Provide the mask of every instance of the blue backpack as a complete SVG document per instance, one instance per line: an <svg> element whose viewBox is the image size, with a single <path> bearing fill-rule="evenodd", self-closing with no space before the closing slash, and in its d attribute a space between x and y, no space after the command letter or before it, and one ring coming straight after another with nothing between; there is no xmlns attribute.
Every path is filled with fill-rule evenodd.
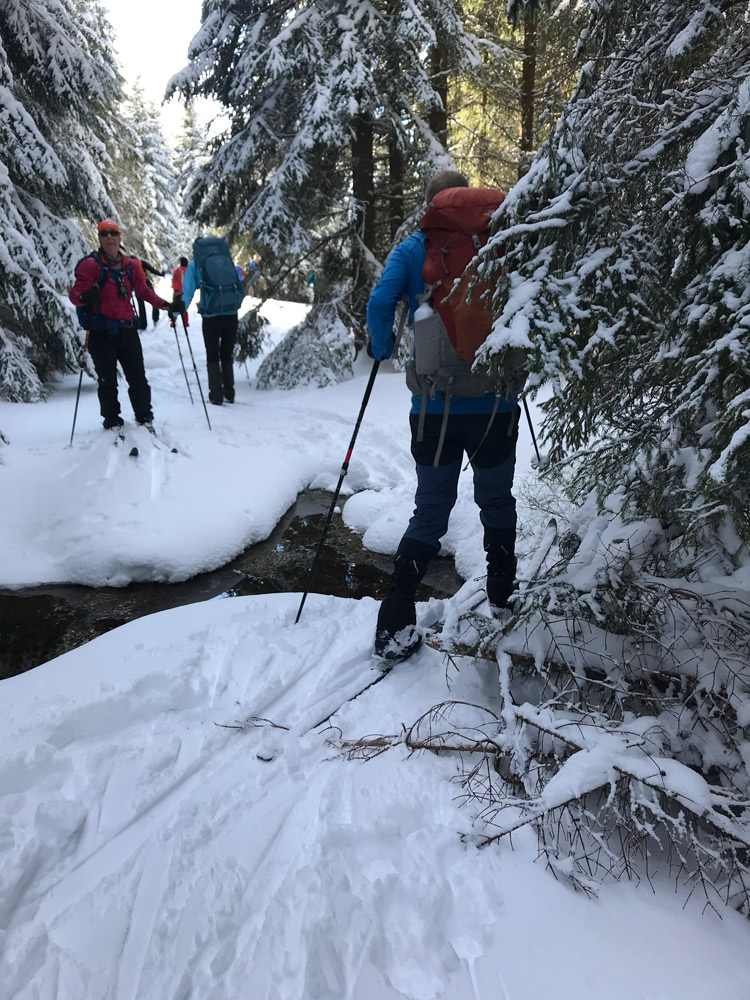
<svg viewBox="0 0 750 1000"><path fill-rule="evenodd" d="M210 236L197 239L193 245L193 256L198 284L201 290L201 298L197 309L202 316L232 315L239 310L245 294L243 287L232 259L228 245L224 239Z"/></svg>

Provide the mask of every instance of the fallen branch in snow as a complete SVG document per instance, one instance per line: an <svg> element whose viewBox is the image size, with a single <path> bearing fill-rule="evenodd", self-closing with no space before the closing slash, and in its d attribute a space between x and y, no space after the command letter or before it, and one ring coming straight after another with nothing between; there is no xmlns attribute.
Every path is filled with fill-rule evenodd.
<svg viewBox="0 0 750 1000"><path fill-rule="evenodd" d="M484 726L495 732L501 724L499 717L488 708L464 701L447 701L434 706L421 716L409 727L403 726L400 734L367 736L356 740L330 740L331 745L346 752L348 759L369 759L400 745L406 748L410 753L419 751L473 753L487 754L499 752L501 748L490 733L484 731ZM476 713L486 719L469 728L463 728L459 733L449 716L465 709L470 714ZM450 728L445 728L443 723L450 723Z"/></svg>
<svg viewBox="0 0 750 1000"><path fill-rule="evenodd" d="M367 736L360 739L330 741L351 760L368 760L402 745L410 754L422 751L480 756L462 776L465 802L482 806L476 820L494 831L475 840L479 848L490 845L529 825L536 829L541 851L553 873L591 894L603 875L640 877L640 866L646 874L655 848L665 854L671 872L702 887L709 906L715 897L747 913L750 909L750 802L729 789L709 784L700 774L671 758L659 755L655 749L662 737L658 720L636 720L630 725L604 725L585 716L558 718L552 710L507 705L501 718L486 707L463 701L447 701L434 706L397 734ZM637 871L634 861L637 854L642 862Z"/></svg>
<svg viewBox="0 0 750 1000"><path fill-rule="evenodd" d="M559 724L539 722L540 717L528 706L526 710L514 709L515 718L519 723L534 727L537 731L565 744L573 752L546 784L531 810L527 799L523 803L524 815L507 824L484 843L491 843L534 821L544 815L614 783L612 774L634 781L675 803L678 809L713 827L717 833L750 850L750 800L735 797L726 789L711 787L703 777L673 759L654 756L645 749L643 740L639 739L621 747L601 745L606 741L634 738L625 728L612 732L602 732L602 728L591 724L569 721ZM587 754L584 777L576 776L566 785L560 781L566 767L576 760L578 752ZM568 735L572 727L578 728L582 738L576 741ZM591 761L597 751L603 751L597 760ZM585 737L586 730L593 734L593 740ZM736 822L738 817L744 819L746 825ZM550 791L554 780L556 793Z"/></svg>
<svg viewBox="0 0 750 1000"><path fill-rule="evenodd" d="M272 728L289 731L289 727L279 724L262 717L251 716L242 723L228 724L214 723L217 727L230 729L240 731L245 731L252 728Z"/></svg>

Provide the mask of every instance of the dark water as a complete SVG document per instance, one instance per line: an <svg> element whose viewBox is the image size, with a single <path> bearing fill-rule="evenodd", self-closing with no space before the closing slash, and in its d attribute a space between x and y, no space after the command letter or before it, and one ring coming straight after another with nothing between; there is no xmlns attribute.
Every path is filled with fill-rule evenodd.
<svg viewBox="0 0 750 1000"><path fill-rule="evenodd" d="M304 591L310 567L332 497L323 491L307 491L283 517L269 539L251 547L226 566L179 584L137 583L124 588L92 588L68 585L43 587L19 591L0 591L0 679L18 674L78 646L103 633L142 616L212 598ZM390 557L370 552L362 546L359 535L349 530L338 515L333 516L311 590L340 597L384 597L392 564ZM420 600L450 596L463 583L449 558L434 559L417 596Z"/></svg>

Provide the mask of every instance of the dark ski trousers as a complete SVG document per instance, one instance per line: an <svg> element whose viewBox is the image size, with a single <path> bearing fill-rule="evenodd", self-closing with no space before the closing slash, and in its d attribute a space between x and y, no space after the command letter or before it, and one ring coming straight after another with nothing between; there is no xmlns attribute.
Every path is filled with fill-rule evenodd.
<svg viewBox="0 0 750 1000"><path fill-rule="evenodd" d="M223 395L230 400L234 400L234 379L233 358L238 328L238 318L236 313L229 315L204 317L202 321L202 329L206 352L207 363L209 375L209 392L219 394L219 386L212 386L212 375L216 365L220 365Z"/></svg>
<svg viewBox="0 0 750 1000"><path fill-rule="evenodd" d="M485 531L485 538L490 541L516 529L516 506L512 491L520 407L511 413L497 413L483 442L490 414L451 414L448 419L445 438L437 468L432 465L437 450L443 418L442 414L426 414L423 441L417 441L418 415L410 415L412 439L411 450L416 463L417 483L414 513L403 536L440 549L439 541L448 529L449 517L457 498L459 475L466 455L472 458L474 498L480 510L480 519Z"/></svg>
<svg viewBox="0 0 750 1000"><path fill-rule="evenodd" d="M119 361L128 384L128 392L135 417L141 420L152 419L150 386L146 378L141 344L138 332L131 328L121 327L113 335L106 330L91 330L89 334L88 347L98 378L98 394L101 415L105 418L117 417L120 413L117 385L117 365Z"/></svg>

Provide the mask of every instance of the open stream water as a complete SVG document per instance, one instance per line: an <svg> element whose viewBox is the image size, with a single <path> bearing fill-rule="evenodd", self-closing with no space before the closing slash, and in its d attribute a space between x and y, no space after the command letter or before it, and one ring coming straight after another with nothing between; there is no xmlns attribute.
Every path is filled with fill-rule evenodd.
<svg viewBox="0 0 750 1000"><path fill-rule="evenodd" d="M324 491L305 491L283 517L267 540L251 547L225 566L178 584L140 583L121 588L91 588L74 585L62 585L0 592L0 679L19 674L136 618L183 605L211 599L279 592L303 592L332 496ZM386 594L392 563L390 557L371 552L362 546L360 536L347 527L340 516L333 517L311 589L315 592L356 599L367 595L380 599ZM463 584L450 558L434 559L417 595L419 600L448 597Z"/></svg>

